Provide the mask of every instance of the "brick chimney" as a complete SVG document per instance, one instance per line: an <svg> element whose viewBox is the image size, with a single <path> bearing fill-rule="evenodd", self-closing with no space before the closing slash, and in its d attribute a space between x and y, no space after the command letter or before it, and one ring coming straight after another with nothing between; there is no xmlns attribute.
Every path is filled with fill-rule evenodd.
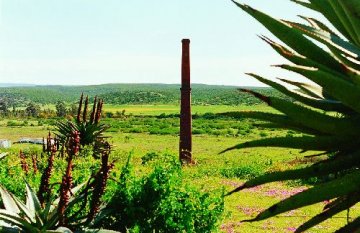
<svg viewBox="0 0 360 233"><path fill-rule="evenodd" d="M180 161L183 163L192 163L192 127L191 104L191 96L190 73L190 53L189 49L190 41L189 39L182 39L182 53L181 76L182 80L181 87L181 100L180 123L180 138L179 153Z"/></svg>

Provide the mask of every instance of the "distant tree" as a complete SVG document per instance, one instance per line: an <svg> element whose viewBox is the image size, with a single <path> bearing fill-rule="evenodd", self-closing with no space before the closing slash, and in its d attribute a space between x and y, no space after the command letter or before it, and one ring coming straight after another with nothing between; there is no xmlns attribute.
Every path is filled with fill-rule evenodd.
<svg viewBox="0 0 360 233"><path fill-rule="evenodd" d="M0 100L0 114L4 115L8 113L8 105L6 101L2 100Z"/></svg>
<svg viewBox="0 0 360 233"><path fill-rule="evenodd" d="M38 116L40 112L40 106L32 102L30 102L27 106L25 110L27 116L35 117L39 117Z"/></svg>
<svg viewBox="0 0 360 233"><path fill-rule="evenodd" d="M66 106L64 102L62 101L58 101L56 104L56 114L58 117L62 117L66 116L67 112Z"/></svg>
<svg viewBox="0 0 360 233"><path fill-rule="evenodd" d="M73 105L72 103L68 110L68 112L69 112L71 116L76 116L78 112L78 105L77 103L73 103Z"/></svg>

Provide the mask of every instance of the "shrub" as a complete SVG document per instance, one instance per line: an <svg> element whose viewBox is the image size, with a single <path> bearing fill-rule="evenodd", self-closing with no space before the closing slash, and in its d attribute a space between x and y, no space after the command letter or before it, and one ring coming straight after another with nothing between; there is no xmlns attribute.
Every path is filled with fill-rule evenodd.
<svg viewBox="0 0 360 233"><path fill-rule="evenodd" d="M22 126L25 124L22 122L10 120L7 122L7 126L10 127Z"/></svg>
<svg viewBox="0 0 360 233"><path fill-rule="evenodd" d="M220 171L220 175L226 178L235 178L246 179L253 178L262 174L264 174L264 170L266 170L262 167L257 165L251 165L247 166L235 167L225 168L221 168Z"/></svg>
<svg viewBox="0 0 360 233"><path fill-rule="evenodd" d="M149 174L139 178L135 176L132 165L129 158L127 163L123 168L120 177L119 185L117 190L105 209L103 211L103 217L98 220L96 226L125 232L127 229L131 229L135 232L212 232L218 226L219 220L224 208L222 193L211 194L206 192L203 192L190 185L185 185L182 181L181 164L173 157L168 155L160 156L155 153L149 153L142 158L144 164L148 164L152 165L152 170Z"/></svg>

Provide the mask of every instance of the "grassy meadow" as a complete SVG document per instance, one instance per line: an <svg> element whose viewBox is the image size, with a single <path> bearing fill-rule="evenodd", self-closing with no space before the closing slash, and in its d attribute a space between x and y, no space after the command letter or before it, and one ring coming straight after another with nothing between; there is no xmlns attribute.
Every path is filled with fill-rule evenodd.
<svg viewBox="0 0 360 233"><path fill-rule="evenodd" d="M104 112L109 112L113 113L125 111L126 114L141 115L150 115L171 114L178 114L180 110L179 104L148 104L144 105L134 104L105 104L104 107ZM254 105L201 105L192 105L192 114L216 113L236 111L249 111L254 109ZM275 110L271 108L264 104L256 104L256 110L259 111L273 112ZM56 109L54 104L45 104L41 105L41 110L49 109L55 111ZM19 109L23 109L20 106Z"/></svg>
<svg viewBox="0 0 360 233"><path fill-rule="evenodd" d="M208 192L229 191L243 183L247 179L272 171L305 166L308 162L302 158L313 153L309 152L300 154L301 151L276 148L259 148L234 151L219 155L221 151L238 143L255 139L280 135L291 137L299 136L296 132L289 130L273 129L269 130L262 127L260 122L253 120L218 117L215 113L242 110L249 110L274 111L264 105L254 106L193 106L193 113L198 116L193 119L194 134L193 139L193 154L196 164L183 168L183 179L185 183L192 184ZM132 154L136 172L140 174L148 172L147 168L141 165L141 157L150 152L178 156L179 133L179 119L175 114L179 113L178 106L172 105L105 105L105 112L115 112L125 110L125 115L120 118L106 118L102 121L110 126L107 135L114 146L111 156L116 160L115 167L111 175L114 179L119 176L119 172L126 162L128 155ZM312 206L289 212L268 220L252 223L243 223L239 221L254 217L262 210L281 200L310 186L312 181L291 182L275 183L251 189L225 197L225 211L218 229L221 232L292 232L303 222L321 211L325 204ZM13 182L24 177L33 185L39 182L40 174L26 175L22 172L20 160L17 155L19 150L28 151L41 150L41 146L28 144L14 144L10 150L1 149L12 153L0 164L0 182L12 191L21 195L23 188ZM46 136L49 131L53 130L53 124L55 120L49 119L0 119L0 138L10 139L14 142L23 137L41 138ZM308 232L332 232L347 222L346 211L312 229ZM94 161L79 158L74 165L82 168L82 172L76 174L81 181L91 174L88 167L94 166ZM115 189L116 182L111 180L105 197ZM357 206L350 211L350 217L360 212Z"/></svg>

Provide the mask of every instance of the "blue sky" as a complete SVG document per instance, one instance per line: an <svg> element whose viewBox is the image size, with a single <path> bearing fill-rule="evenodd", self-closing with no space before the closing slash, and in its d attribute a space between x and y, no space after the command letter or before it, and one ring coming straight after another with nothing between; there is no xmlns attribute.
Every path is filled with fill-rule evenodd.
<svg viewBox="0 0 360 233"><path fill-rule="evenodd" d="M181 38L191 38L191 70L192 82L197 83L244 86L260 84L247 76L242 73L254 71L268 77L283 77L289 75L269 65L285 62L255 35L260 34L271 35L258 23L229 0L136 0L130 1L110 0L0 0L0 83L10 83L61 84L139 83L180 83ZM314 16L314 13L286 0L249 0L243 1L276 17L300 21L296 15Z"/></svg>

